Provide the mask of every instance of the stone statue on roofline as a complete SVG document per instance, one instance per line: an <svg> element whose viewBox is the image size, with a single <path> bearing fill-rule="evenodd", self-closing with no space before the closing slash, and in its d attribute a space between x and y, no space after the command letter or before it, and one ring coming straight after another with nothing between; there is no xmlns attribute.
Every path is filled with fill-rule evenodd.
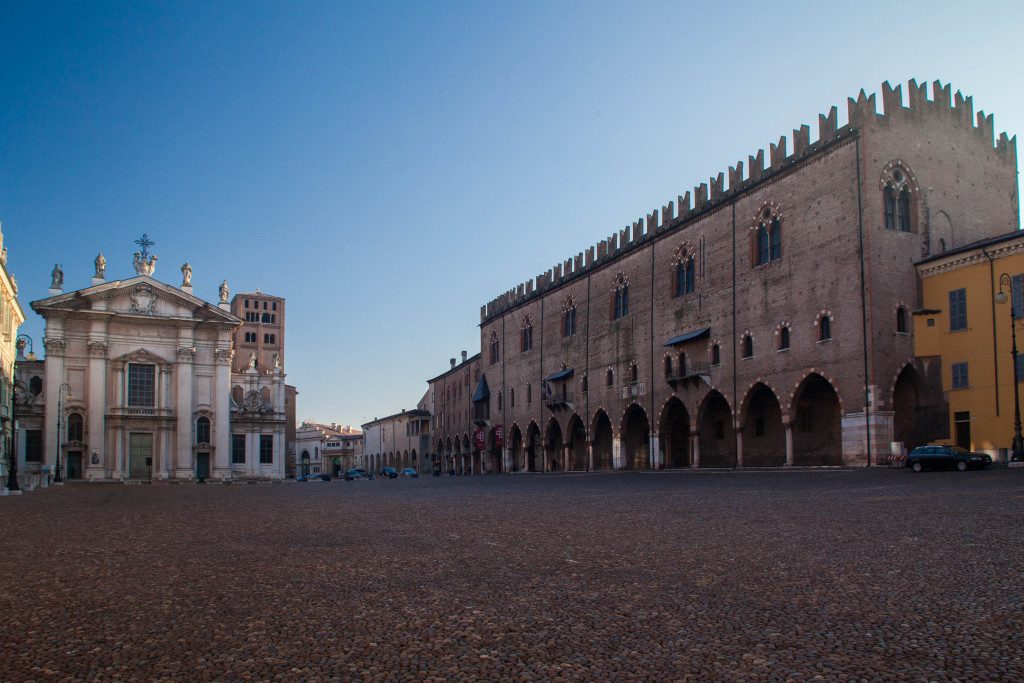
<svg viewBox="0 0 1024 683"><path fill-rule="evenodd" d="M105 279L106 260L102 253L99 253L94 260L95 271L94 278L99 279Z"/></svg>
<svg viewBox="0 0 1024 683"><path fill-rule="evenodd" d="M181 270L183 278L182 282L182 286L191 286L192 268L188 262L186 262L181 266Z"/></svg>
<svg viewBox="0 0 1024 683"><path fill-rule="evenodd" d="M223 304L228 303L228 300L230 292L226 278L219 287L219 291L220 303Z"/></svg>
<svg viewBox="0 0 1024 683"><path fill-rule="evenodd" d="M137 274L152 277L158 257L155 255L151 255L147 258L139 252L134 252L133 264Z"/></svg>
<svg viewBox="0 0 1024 683"><path fill-rule="evenodd" d="M59 264L55 264L51 274L51 289L63 289L64 278L64 274Z"/></svg>

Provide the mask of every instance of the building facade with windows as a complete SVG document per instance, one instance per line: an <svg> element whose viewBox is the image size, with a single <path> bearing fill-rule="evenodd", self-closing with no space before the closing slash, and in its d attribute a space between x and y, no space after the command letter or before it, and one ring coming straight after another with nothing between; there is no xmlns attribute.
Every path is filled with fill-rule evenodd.
<svg viewBox="0 0 1024 683"><path fill-rule="evenodd" d="M25 315L17 298L17 283L7 269L7 249L3 245L3 234L0 230L0 342L0 411L0 431L2 431L2 452L3 456L0 460L0 493L6 491L8 470L15 455L16 437L14 421L16 417L15 396L15 375L16 341L20 325L25 322Z"/></svg>
<svg viewBox="0 0 1024 683"><path fill-rule="evenodd" d="M548 271L500 295L481 308L481 375L488 385L483 453L491 452L504 471L519 470L877 464L887 459L895 442L908 448L938 435L928 430L945 422L936 358L916 357L909 315L921 301L916 261L1018 228L1016 139L994 134L992 116L974 115L972 99L936 82L932 92L911 80L905 102L901 86L882 85L883 114L864 91L848 102L848 124L840 126L836 107L819 117L818 139L812 142L808 125L794 130L791 151L785 138L743 161Z"/></svg>
<svg viewBox="0 0 1024 683"><path fill-rule="evenodd" d="M426 456L430 448L430 412L426 407L428 398L424 396L415 409L402 411L393 415L375 419L362 425L363 440L362 444L363 452L362 466L374 473L379 473L382 467L392 467L398 470L408 467L426 472L430 470L431 464L430 458Z"/></svg>
<svg viewBox="0 0 1024 683"><path fill-rule="evenodd" d="M219 305L192 295L191 266L182 265L183 281L178 287L154 279L156 257L143 252L135 257L135 276L120 280L107 280L105 259L97 256L95 277L87 288L64 292L62 272L55 268L49 296L30 305L45 320L45 361L19 367L28 387L41 386L40 393L28 392L23 440L27 469L36 472L59 465L63 478L96 481L279 479L284 477L285 431L284 374L279 362L260 367L251 349L244 366L233 372L232 362L237 353L233 337L243 322L229 311L227 283L221 284ZM35 445L41 430L41 454Z"/></svg>
<svg viewBox="0 0 1024 683"><path fill-rule="evenodd" d="M1014 386L1024 380L1024 286L1024 233L1016 231L919 260L917 266L922 295L920 307L913 312L912 320L916 354L921 357L941 359L939 380L948 399L948 413L945 424L934 426L938 442L989 453L995 459L1004 459L1012 445L1016 404ZM1017 326L1019 355L1013 365L1011 325ZM915 384L907 383L903 391L916 391Z"/></svg>
<svg viewBox="0 0 1024 683"><path fill-rule="evenodd" d="M494 445L481 447L477 443L478 418L483 416L474 413L474 405L480 406L477 410L489 410L490 402L474 404L473 395L483 390L489 396L490 391L485 380L483 388L479 386L481 379L481 352L470 356L467 351L462 351L460 360L450 358L450 369L428 381L428 391L425 397L427 408L431 414L430 427L431 465L442 470L474 474L492 471L502 472L500 460L487 457L495 449ZM533 341L525 335L518 340L521 345ZM496 437L500 443L500 431Z"/></svg>
<svg viewBox="0 0 1024 683"><path fill-rule="evenodd" d="M350 426L333 424L328 425L306 421L297 428L295 444L296 455L296 476L323 473L339 476L347 469L355 467L362 467L362 451L363 435L361 431Z"/></svg>

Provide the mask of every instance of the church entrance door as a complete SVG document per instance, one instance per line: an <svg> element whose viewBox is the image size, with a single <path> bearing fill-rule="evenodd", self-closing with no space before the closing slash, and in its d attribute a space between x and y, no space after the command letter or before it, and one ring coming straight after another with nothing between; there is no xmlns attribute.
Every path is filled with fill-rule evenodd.
<svg viewBox="0 0 1024 683"><path fill-rule="evenodd" d="M149 433L129 433L129 479L149 479L151 475L153 440L153 435Z"/></svg>
<svg viewBox="0 0 1024 683"><path fill-rule="evenodd" d="M82 451L69 451L67 455L67 479L80 479L82 476Z"/></svg>
<svg viewBox="0 0 1024 683"><path fill-rule="evenodd" d="M196 455L196 470L195 475L197 479L204 481L209 478L209 452L198 452Z"/></svg>

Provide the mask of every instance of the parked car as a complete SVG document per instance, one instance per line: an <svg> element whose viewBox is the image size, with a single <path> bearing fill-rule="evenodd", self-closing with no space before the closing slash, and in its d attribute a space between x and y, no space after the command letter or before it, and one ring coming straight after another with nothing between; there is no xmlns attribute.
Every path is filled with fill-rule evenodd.
<svg viewBox="0 0 1024 683"><path fill-rule="evenodd" d="M310 482L321 481L330 481L331 479L329 474L323 473L313 473L308 475L307 475L304 481Z"/></svg>
<svg viewBox="0 0 1024 683"><path fill-rule="evenodd" d="M365 473L365 470L362 470L354 468L350 468L344 472L344 481L352 481L356 479L364 478L368 478L368 473Z"/></svg>
<svg viewBox="0 0 1024 683"><path fill-rule="evenodd" d="M925 469L956 469L963 472L969 469L982 469L991 464L992 460L990 456L983 453L971 452L957 446L941 445L919 446L912 450L907 458L907 465L915 472L920 472Z"/></svg>
<svg viewBox="0 0 1024 683"><path fill-rule="evenodd" d="M296 477L296 481L299 482L305 482L308 478L310 475L303 474Z"/></svg>
<svg viewBox="0 0 1024 683"><path fill-rule="evenodd" d="M398 477L398 473L396 469L392 467L383 467L381 470L381 476L385 476L390 479L394 479Z"/></svg>
<svg viewBox="0 0 1024 683"><path fill-rule="evenodd" d="M418 478L418 473L415 469L411 468L405 468L400 471L399 475L405 477Z"/></svg>

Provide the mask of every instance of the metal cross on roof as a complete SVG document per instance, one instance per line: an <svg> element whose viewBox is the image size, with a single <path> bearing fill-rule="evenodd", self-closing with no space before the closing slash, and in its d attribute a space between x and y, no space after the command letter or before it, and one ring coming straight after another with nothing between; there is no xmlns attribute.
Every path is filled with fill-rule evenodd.
<svg viewBox="0 0 1024 683"><path fill-rule="evenodd" d="M134 243L142 247L141 256L144 258L148 256L148 248L155 245L155 242L149 239L147 234L144 233L140 239L134 241Z"/></svg>

